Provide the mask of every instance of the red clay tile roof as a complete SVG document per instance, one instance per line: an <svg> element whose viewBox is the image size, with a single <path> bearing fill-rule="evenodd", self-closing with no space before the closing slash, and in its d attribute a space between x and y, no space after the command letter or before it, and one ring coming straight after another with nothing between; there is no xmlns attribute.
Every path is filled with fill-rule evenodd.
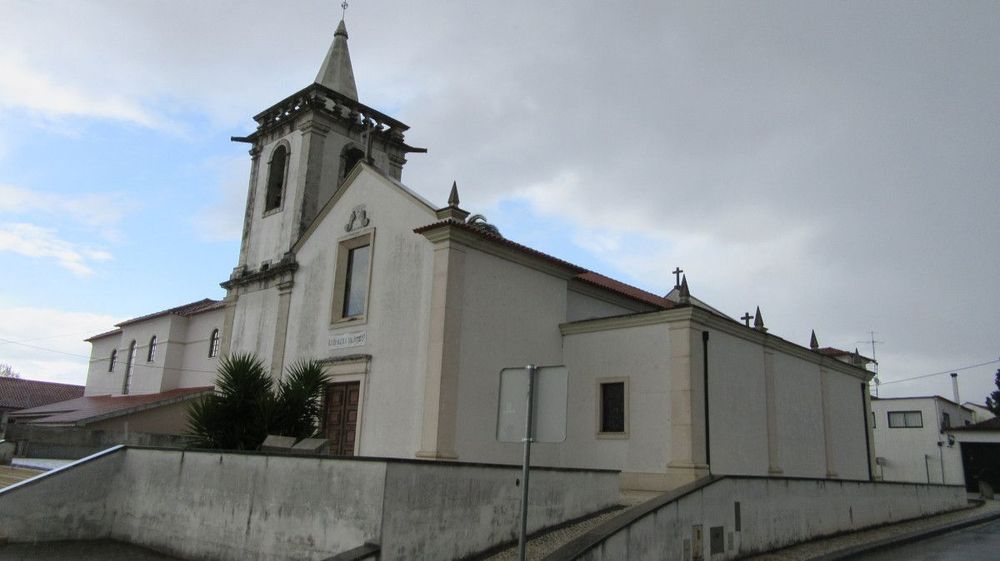
<svg viewBox="0 0 1000 561"><path fill-rule="evenodd" d="M166 315L173 315L188 316L222 307L224 302L206 298L205 299L162 311L126 320L115 325L118 327Z"/></svg>
<svg viewBox="0 0 1000 561"><path fill-rule="evenodd" d="M88 338L83 341L87 342L91 342L95 340L99 339L113 335L119 334L123 331L119 328L115 328L115 329L95 335Z"/></svg>
<svg viewBox="0 0 1000 561"><path fill-rule="evenodd" d="M180 388L161 393L117 396L106 395L98 396L86 396L11 413L10 417L19 421L43 424L73 424L80 426L92 422L191 399L213 390L212 385L203 387Z"/></svg>
<svg viewBox="0 0 1000 561"><path fill-rule="evenodd" d="M126 325L167 315L178 315L187 317L195 314L209 311L220 308L224 306L224 302L206 298L195 302L126 320L116 324L116 329L101 333L85 339L86 342L91 342L98 339L121 333L121 327Z"/></svg>
<svg viewBox="0 0 1000 561"><path fill-rule="evenodd" d="M814 349L817 353L834 358L845 356L852 356L856 354L855 352L847 351L831 347L823 347L825 348ZM857 356L861 359L871 362L875 362L874 360L859 354Z"/></svg>
<svg viewBox="0 0 1000 561"><path fill-rule="evenodd" d="M82 396L84 392L84 386L11 378L0 378L0 409L18 410L42 406L56 402L74 399Z"/></svg>
<svg viewBox="0 0 1000 561"><path fill-rule="evenodd" d="M674 303L660 296L648 292L555 257L472 226L448 219L417 228L414 232L420 234L442 227L451 226L477 235L483 239L515 250L576 272L576 279L584 282L659 308L666 309L674 307Z"/></svg>
<svg viewBox="0 0 1000 561"><path fill-rule="evenodd" d="M663 297L643 290L592 271L579 274L575 278L586 283L591 284L642 302L664 309L669 309L675 307L675 303Z"/></svg>

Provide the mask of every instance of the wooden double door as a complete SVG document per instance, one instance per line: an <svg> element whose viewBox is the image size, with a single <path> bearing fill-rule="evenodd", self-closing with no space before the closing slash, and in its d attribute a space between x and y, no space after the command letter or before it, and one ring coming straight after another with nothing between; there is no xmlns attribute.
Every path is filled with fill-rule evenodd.
<svg viewBox="0 0 1000 561"><path fill-rule="evenodd" d="M360 382L332 383L327 387L326 398L325 429L326 438L330 441L330 454L349 456L354 455L358 421L360 389Z"/></svg>

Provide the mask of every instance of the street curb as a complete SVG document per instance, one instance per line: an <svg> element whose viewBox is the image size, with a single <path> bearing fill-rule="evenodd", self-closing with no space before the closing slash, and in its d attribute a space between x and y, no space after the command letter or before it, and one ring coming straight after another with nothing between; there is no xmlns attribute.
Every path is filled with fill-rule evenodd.
<svg viewBox="0 0 1000 561"><path fill-rule="evenodd" d="M879 540L863 545L850 547L833 552L810 558L806 561L841 561L850 557L886 548L915 542L943 534L988 522L1000 519L1000 512L995 512L990 514L945 525L930 529L919 530Z"/></svg>

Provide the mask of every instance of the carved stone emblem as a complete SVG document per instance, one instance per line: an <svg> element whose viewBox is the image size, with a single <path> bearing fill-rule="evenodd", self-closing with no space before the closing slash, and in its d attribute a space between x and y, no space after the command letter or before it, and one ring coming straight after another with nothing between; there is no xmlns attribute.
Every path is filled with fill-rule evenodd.
<svg viewBox="0 0 1000 561"><path fill-rule="evenodd" d="M347 224L345 226L345 231L349 232L366 227L370 224L370 220L367 215L365 205L358 205L353 209Z"/></svg>

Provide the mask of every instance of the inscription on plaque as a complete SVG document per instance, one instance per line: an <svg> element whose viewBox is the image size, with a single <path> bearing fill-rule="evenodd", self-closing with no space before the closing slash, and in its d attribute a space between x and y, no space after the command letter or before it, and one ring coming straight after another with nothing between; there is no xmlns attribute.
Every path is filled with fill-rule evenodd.
<svg viewBox="0 0 1000 561"><path fill-rule="evenodd" d="M358 332L353 332L331 335L329 339L329 348L336 349L362 346L367 343L367 331L360 331Z"/></svg>

